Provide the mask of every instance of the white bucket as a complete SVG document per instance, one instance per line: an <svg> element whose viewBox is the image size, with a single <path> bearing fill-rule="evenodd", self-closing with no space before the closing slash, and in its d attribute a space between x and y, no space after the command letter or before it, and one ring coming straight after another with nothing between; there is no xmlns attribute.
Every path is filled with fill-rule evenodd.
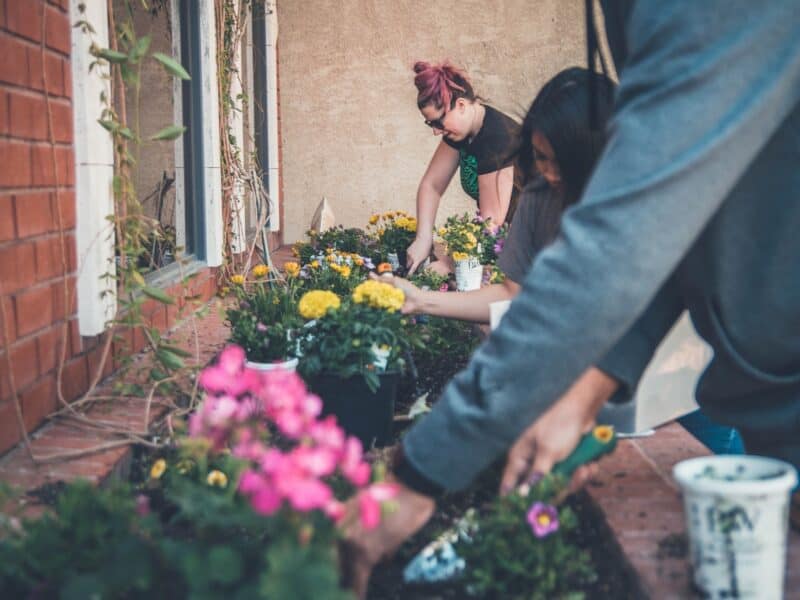
<svg viewBox="0 0 800 600"><path fill-rule="evenodd" d="M683 490L684 508L690 544L694 583L707 598L756 598L760 600L781 599L783 595L786 557L790 490L797 484L797 474L792 465L779 460L756 456L731 456L700 457L683 461L674 466L673 474Z"/></svg>
<svg viewBox="0 0 800 600"><path fill-rule="evenodd" d="M471 258L455 261L455 275L457 291L470 291L480 289L483 271L483 267L477 258L471 257Z"/></svg>
<svg viewBox="0 0 800 600"><path fill-rule="evenodd" d="M244 365L248 368L261 371L271 371L281 369L292 372L296 371L296 368L299 362L299 358L294 358L287 360L268 363L255 362L247 360Z"/></svg>
<svg viewBox="0 0 800 600"><path fill-rule="evenodd" d="M399 259L398 254L393 252L387 254L387 261L391 266L393 272L397 272L401 267Z"/></svg>

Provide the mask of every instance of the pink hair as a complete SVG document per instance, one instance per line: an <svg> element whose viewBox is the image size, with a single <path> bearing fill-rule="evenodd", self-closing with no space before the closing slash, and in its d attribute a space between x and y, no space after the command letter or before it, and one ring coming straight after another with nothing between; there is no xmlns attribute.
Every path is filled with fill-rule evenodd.
<svg viewBox="0 0 800 600"><path fill-rule="evenodd" d="M458 98L463 97L474 101L475 96L472 86L466 73L446 60L439 64L433 64L418 60L413 67L415 74L414 83L418 90L417 104L420 109L432 103L438 108L443 106L447 111L452 107L452 103Z"/></svg>

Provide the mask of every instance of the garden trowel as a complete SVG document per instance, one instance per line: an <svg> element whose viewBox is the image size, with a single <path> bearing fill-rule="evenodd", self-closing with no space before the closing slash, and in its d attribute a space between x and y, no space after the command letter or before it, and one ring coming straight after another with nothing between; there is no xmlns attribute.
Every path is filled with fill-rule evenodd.
<svg viewBox="0 0 800 600"><path fill-rule="evenodd" d="M466 566L464 559L457 554L455 547L456 542L470 543L477 530L477 516L474 509L470 509L457 523L423 548L408 564L404 570L403 575L405 583L434 583L446 581L456 578L462 573ZM582 465L595 460L614 449L616 445L616 436L611 426L596 426L592 431L584 435L572 453L565 459L554 466L552 472L568 481L576 469Z"/></svg>

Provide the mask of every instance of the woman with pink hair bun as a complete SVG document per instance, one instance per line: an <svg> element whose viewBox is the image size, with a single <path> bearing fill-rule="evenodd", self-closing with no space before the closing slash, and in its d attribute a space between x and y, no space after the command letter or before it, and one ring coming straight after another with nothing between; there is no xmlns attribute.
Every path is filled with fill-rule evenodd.
<svg viewBox="0 0 800 600"><path fill-rule="evenodd" d="M414 83L418 91L417 104L426 125L442 138L420 183L417 194L417 237L407 250L407 265L409 275L418 269L429 255L432 248L434 223L440 200L458 168L463 190L476 201L481 216L499 224L511 219L510 209L514 184L514 159L517 148L519 125L508 116L485 103L475 93L466 73L447 61L437 65L419 61L413 67L415 74ZM437 271L449 271L449 262L440 261Z"/></svg>

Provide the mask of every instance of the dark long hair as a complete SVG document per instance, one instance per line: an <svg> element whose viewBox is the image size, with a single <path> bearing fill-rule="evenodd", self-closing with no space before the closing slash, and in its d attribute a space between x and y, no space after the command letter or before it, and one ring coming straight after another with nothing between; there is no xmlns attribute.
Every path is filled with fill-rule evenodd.
<svg viewBox="0 0 800 600"><path fill-rule="evenodd" d="M536 176L532 139L533 132L540 132L549 142L553 149L562 179L564 209L579 199L605 144L606 138L606 123L612 112L615 83L604 75L593 73L582 67L573 67L562 71L546 83L533 101L523 121L517 165L521 172L523 185L531 181ZM596 97L596 127L591 127L589 90L592 77L595 81Z"/></svg>

